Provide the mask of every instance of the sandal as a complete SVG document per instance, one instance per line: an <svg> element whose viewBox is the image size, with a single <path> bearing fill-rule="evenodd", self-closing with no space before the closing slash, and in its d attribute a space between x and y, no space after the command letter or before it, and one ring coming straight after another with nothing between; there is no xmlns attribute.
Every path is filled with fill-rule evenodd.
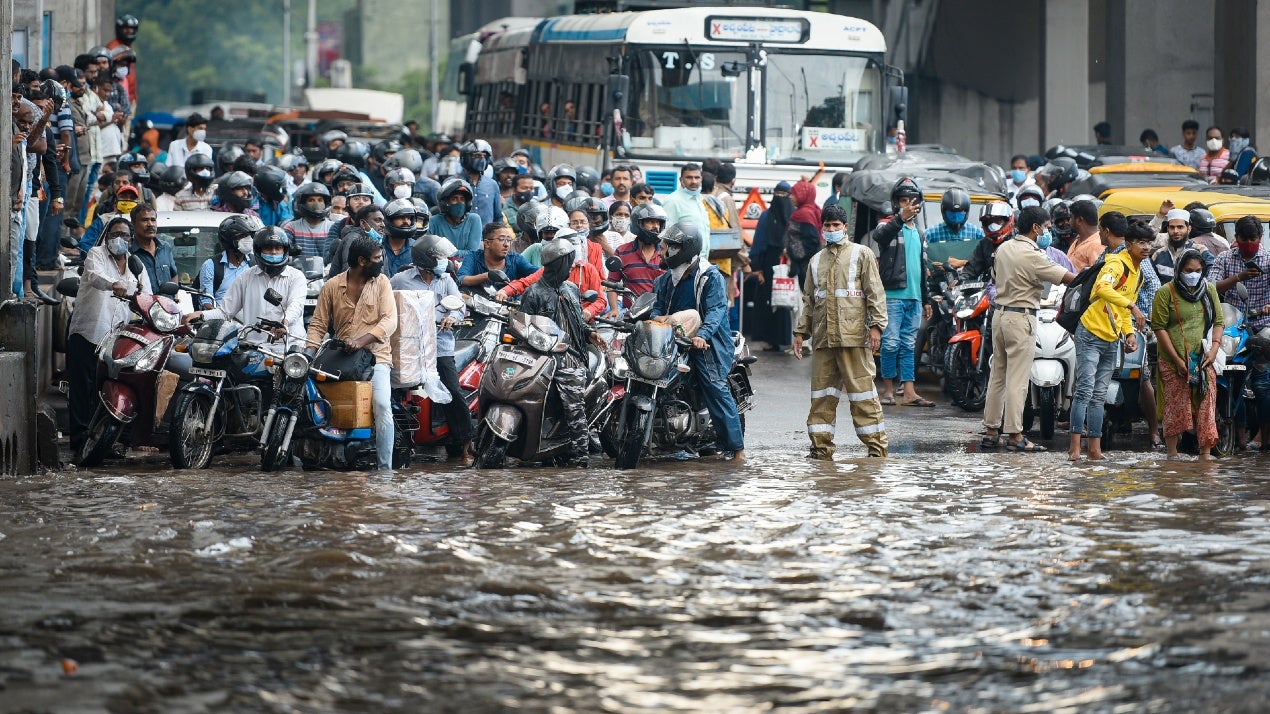
<svg viewBox="0 0 1270 714"><path fill-rule="evenodd" d="M1021 437L1018 441L1008 441L1004 444L1007 451L1032 453L1036 453L1048 451L1046 447L1033 443L1025 437Z"/></svg>
<svg viewBox="0 0 1270 714"><path fill-rule="evenodd" d="M937 405L932 401L919 397L917 399L910 401L902 402L902 406L923 407L934 407Z"/></svg>
<svg viewBox="0 0 1270 714"><path fill-rule="evenodd" d="M979 443L980 448L998 448L1002 445L1003 435L999 434L995 436L988 436L986 435L982 437Z"/></svg>
<svg viewBox="0 0 1270 714"><path fill-rule="evenodd" d="M880 404L884 406L892 406L896 404L895 399L891 396L884 396L880 398Z"/></svg>

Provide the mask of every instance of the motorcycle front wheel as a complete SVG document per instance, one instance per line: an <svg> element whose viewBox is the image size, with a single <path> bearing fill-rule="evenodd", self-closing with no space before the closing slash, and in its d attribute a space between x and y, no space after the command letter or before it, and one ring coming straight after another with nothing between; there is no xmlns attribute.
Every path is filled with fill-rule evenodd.
<svg viewBox="0 0 1270 714"><path fill-rule="evenodd" d="M620 423L626 424L626 430L619 440L615 460L615 466L619 469L632 469L636 467L647 441L648 431L651 426L652 414L636 408L629 402L623 406L625 412Z"/></svg>
<svg viewBox="0 0 1270 714"><path fill-rule="evenodd" d="M506 459L506 452L511 443L498 437L492 431L482 423L476 443L476 457L473 465L479 469L500 469L504 467Z"/></svg>
<svg viewBox="0 0 1270 714"><path fill-rule="evenodd" d="M1039 402L1040 434L1043 439L1053 439L1055 431L1057 391L1059 387L1049 387L1040 389Z"/></svg>
<svg viewBox="0 0 1270 714"><path fill-rule="evenodd" d="M261 462L262 471L269 472L275 471L286 465L287 461L286 454L282 453L282 446L289 423L294 416L285 412L280 412L275 415L262 451Z"/></svg>
<svg viewBox="0 0 1270 714"><path fill-rule="evenodd" d="M111 417L104 405L99 405L96 410L87 428L85 439L77 454L76 464L81 467L91 467L100 465L109 454L113 446L118 439L124 425Z"/></svg>
<svg viewBox="0 0 1270 714"><path fill-rule="evenodd" d="M983 410L986 397L987 375L979 371L971 359L970 344L963 342L954 345L950 350L949 361L951 368L944 378L952 378L952 396L954 402L968 412L977 412Z"/></svg>
<svg viewBox="0 0 1270 714"><path fill-rule="evenodd" d="M181 396L173 411L172 424L172 433L170 439L170 456L173 467L179 469L202 469L209 465L215 440L213 431L206 429L207 418L210 407L207 395L185 392Z"/></svg>

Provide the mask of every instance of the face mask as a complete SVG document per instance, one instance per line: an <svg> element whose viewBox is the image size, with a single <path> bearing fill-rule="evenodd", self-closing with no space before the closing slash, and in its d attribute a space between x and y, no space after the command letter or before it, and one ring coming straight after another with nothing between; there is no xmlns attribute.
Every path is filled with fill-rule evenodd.
<svg viewBox="0 0 1270 714"><path fill-rule="evenodd" d="M1036 240L1038 247L1043 249L1049 247L1053 241L1053 235L1049 230L1045 230Z"/></svg>
<svg viewBox="0 0 1270 714"><path fill-rule="evenodd" d="M449 216L456 219L460 219L464 217L467 211L467 206L463 203L455 203L453 204L449 204L447 208L447 212Z"/></svg>
<svg viewBox="0 0 1270 714"><path fill-rule="evenodd" d="M210 169L203 168L195 170L195 175L201 178L212 178L212 173Z"/></svg>
<svg viewBox="0 0 1270 714"><path fill-rule="evenodd" d="M107 239L107 249L111 255L117 257L125 255L128 251L128 240L121 237Z"/></svg>
<svg viewBox="0 0 1270 714"><path fill-rule="evenodd" d="M1249 146L1250 141L1246 138L1232 138L1230 141L1230 151L1232 155L1238 155Z"/></svg>
<svg viewBox="0 0 1270 714"><path fill-rule="evenodd" d="M393 196L397 199L409 198L411 195L411 187L406 184L399 184L393 188Z"/></svg>
<svg viewBox="0 0 1270 714"><path fill-rule="evenodd" d="M516 204L518 205L522 205L533 199L534 195L534 191L530 190L531 191L524 191L516 192L513 197Z"/></svg>
<svg viewBox="0 0 1270 714"><path fill-rule="evenodd" d="M473 158L470 162L470 164L474 173L479 174L483 173L488 166L488 159L484 158Z"/></svg>
<svg viewBox="0 0 1270 714"><path fill-rule="evenodd" d="M845 237L845 231L841 230L836 231L824 231L823 234L824 240L829 244L837 244L842 242Z"/></svg>
<svg viewBox="0 0 1270 714"><path fill-rule="evenodd" d="M556 197L563 201L567 199L574 189L571 185L556 186L555 193Z"/></svg>
<svg viewBox="0 0 1270 714"><path fill-rule="evenodd" d="M262 253L257 257L264 263L270 265L281 265L286 259L286 253L274 254Z"/></svg>
<svg viewBox="0 0 1270 714"><path fill-rule="evenodd" d="M237 243L237 250L245 256L250 255L253 249L253 240L250 238L242 238Z"/></svg>
<svg viewBox="0 0 1270 714"><path fill-rule="evenodd" d="M626 218L616 217L611 220L611 226L613 230L624 235L630 229L631 218Z"/></svg>
<svg viewBox="0 0 1270 714"><path fill-rule="evenodd" d="M368 236L378 242L382 242L382 235L374 228L369 228L366 232Z"/></svg>
<svg viewBox="0 0 1270 714"><path fill-rule="evenodd" d="M1202 272L1182 272L1179 277L1185 286L1193 288L1198 285L1202 278Z"/></svg>
<svg viewBox="0 0 1270 714"><path fill-rule="evenodd" d="M367 280L373 279L381 275L384 267L384 263L381 259L381 261L370 263L363 267L362 271L363 277Z"/></svg>
<svg viewBox="0 0 1270 714"><path fill-rule="evenodd" d="M1011 178L1015 184L1022 184L1026 180L1027 174L1026 170L1013 169L1010 173Z"/></svg>
<svg viewBox="0 0 1270 714"><path fill-rule="evenodd" d="M1257 255L1260 247L1260 241L1254 242L1237 242L1240 254L1245 259L1251 259Z"/></svg>
<svg viewBox="0 0 1270 714"><path fill-rule="evenodd" d="M612 196L614 191L612 184L608 182L605 182L600 185L601 192L606 196Z"/></svg>
<svg viewBox="0 0 1270 714"><path fill-rule="evenodd" d="M1219 138L1211 138L1207 140L1206 145L1209 151L1214 152L1219 151L1222 147L1222 140Z"/></svg>
<svg viewBox="0 0 1270 714"><path fill-rule="evenodd" d="M201 129L197 130L193 133L193 138L198 142L204 141L207 134L206 130Z"/></svg>
<svg viewBox="0 0 1270 714"><path fill-rule="evenodd" d="M124 79L128 76L129 72L129 67L123 66L116 68L115 75L120 80Z"/></svg>
<svg viewBox="0 0 1270 714"><path fill-rule="evenodd" d="M701 193L701 188L694 189L690 189L684 188L684 190L689 196L694 197L698 197Z"/></svg>
<svg viewBox="0 0 1270 714"><path fill-rule="evenodd" d="M947 222L954 225L960 226L966 223L968 215L966 212L955 212L953 213L948 213L945 217Z"/></svg>
<svg viewBox="0 0 1270 714"><path fill-rule="evenodd" d="M116 202L116 208L117 212L124 215L128 215L136 207L137 203L136 201L124 200Z"/></svg>
<svg viewBox="0 0 1270 714"><path fill-rule="evenodd" d="M984 226L987 232L991 233L995 233L1001 230L1004 224L1003 222L993 222Z"/></svg>
<svg viewBox="0 0 1270 714"><path fill-rule="evenodd" d="M433 268L432 271L435 275L439 275L447 271L449 263L448 259L441 258Z"/></svg>
<svg viewBox="0 0 1270 714"><path fill-rule="evenodd" d="M1031 207L1035 207L1040 205L1040 202L1032 198L1030 198L1021 200L1019 204L1021 209Z"/></svg>

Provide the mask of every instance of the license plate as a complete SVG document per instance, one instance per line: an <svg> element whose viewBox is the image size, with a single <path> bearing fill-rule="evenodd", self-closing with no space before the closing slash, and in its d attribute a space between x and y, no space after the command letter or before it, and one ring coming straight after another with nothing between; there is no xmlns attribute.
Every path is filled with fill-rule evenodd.
<svg viewBox="0 0 1270 714"><path fill-rule="evenodd" d="M201 376L216 378L224 378L228 372L224 370L207 369L195 367L190 367L188 370L190 374Z"/></svg>
<svg viewBox="0 0 1270 714"><path fill-rule="evenodd" d="M500 356L502 359L526 366L531 366L535 364L536 360L531 356L520 353L507 350L503 350Z"/></svg>

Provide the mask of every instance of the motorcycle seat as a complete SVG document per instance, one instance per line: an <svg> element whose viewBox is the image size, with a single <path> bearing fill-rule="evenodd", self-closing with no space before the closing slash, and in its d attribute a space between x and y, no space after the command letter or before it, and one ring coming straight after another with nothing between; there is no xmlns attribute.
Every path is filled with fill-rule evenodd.
<svg viewBox="0 0 1270 714"><path fill-rule="evenodd" d="M472 341L470 342L460 342L456 348L454 358L456 370L461 372L466 366L475 360L479 352L480 346L478 342Z"/></svg>

